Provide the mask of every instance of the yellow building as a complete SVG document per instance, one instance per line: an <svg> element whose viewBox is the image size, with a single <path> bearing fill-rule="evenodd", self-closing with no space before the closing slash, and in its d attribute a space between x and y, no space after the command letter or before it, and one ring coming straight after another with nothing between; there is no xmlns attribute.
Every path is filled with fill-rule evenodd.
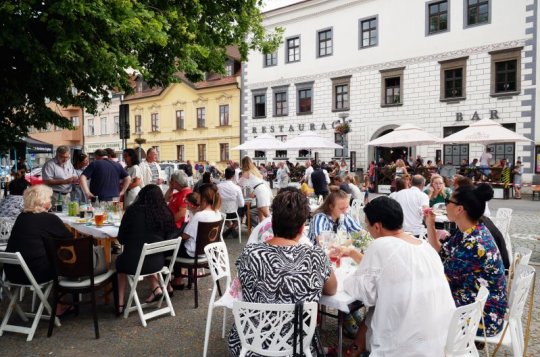
<svg viewBox="0 0 540 357"><path fill-rule="evenodd" d="M182 83L175 83L166 88L143 88L144 82L138 80L136 93L125 98L123 103L129 104L130 136L127 147L139 147L135 140L139 138L146 140L142 146L145 150L153 146L157 149L160 161L186 161L191 159L192 163L207 161L222 169L229 160L239 161L239 151L230 150L240 143L240 62L230 60L229 76L221 77L214 75L202 82L193 83L182 76Z"/></svg>

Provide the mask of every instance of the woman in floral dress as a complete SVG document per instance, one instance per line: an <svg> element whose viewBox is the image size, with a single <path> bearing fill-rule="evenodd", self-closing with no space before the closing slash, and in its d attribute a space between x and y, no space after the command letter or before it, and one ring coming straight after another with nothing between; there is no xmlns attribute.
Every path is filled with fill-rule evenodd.
<svg viewBox="0 0 540 357"><path fill-rule="evenodd" d="M455 222L459 229L454 235L442 241L438 241L435 229L435 218L432 212L426 213L426 222L428 229L428 237L431 244L440 254L456 306L460 306L473 303L481 285L486 286L490 293L485 306L484 320L486 328L487 336L493 336L502 330L504 318L507 307L506 280L504 266L498 249L490 232L479 220L485 209L485 203L493 197L493 190L488 184L482 184L475 188L469 186L459 188L445 201L449 220ZM483 335L484 324L480 324L478 335Z"/></svg>

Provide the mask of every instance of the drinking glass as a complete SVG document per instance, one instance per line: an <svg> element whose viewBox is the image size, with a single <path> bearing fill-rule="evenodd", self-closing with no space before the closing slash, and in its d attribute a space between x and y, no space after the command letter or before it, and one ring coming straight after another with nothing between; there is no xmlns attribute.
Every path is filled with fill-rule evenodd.
<svg viewBox="0 0 540 357"><path fill-rule="evenodd" d="M105 222L104 210L100 207L99 207L94 210L94 216L95 224L98 228L99 227L103 226L104 220Z"/></svg>
<svg viewBox="0 0 540 357"><path fill-rule="evenodd" d="M342 254L340 249L339 246L335 245L332 245L329 250L329 254L328 252L329 258L331 263L334 264L336 268L340 268Z"/></svg>

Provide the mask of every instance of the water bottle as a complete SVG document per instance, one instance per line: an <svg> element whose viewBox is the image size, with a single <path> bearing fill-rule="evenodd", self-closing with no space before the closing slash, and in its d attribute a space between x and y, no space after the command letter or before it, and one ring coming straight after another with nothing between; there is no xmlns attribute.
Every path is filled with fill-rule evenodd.
<svg viewBox="0 0 540 357"><path fill-rule="evenodd" d="M63 206L63 202L62 195L61 193L57 193L56 202L56 211L58 212L62 212Z"/></svg>
<svg viewBox="0 0 540 357"><path fill-rule="evenodd" d="M339 222L337 230L337 243L340 245L344 244L348 238L348 233L345 224L345 215L341 213L339 220Z"/></svg>

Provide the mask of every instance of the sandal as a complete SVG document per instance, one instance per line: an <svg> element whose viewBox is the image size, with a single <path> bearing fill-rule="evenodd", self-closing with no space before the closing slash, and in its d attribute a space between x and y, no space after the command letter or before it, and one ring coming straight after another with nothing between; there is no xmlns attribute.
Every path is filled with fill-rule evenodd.
<svg viewBox="0 0 540 357"><path fill-rule="evenodd" d="M156 291L162 287L158 286L152 291L152 292L149 298L144 301L147 303L151 303L159 301L163 296L163 294L156 294Z"/></svg>

